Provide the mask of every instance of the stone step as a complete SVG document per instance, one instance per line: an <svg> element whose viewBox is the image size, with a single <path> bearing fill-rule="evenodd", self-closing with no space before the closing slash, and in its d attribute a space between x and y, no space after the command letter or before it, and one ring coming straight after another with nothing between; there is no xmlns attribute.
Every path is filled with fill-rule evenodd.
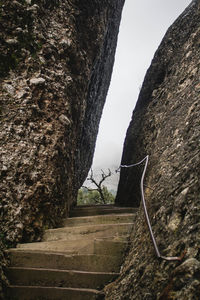
<svg viewBox="0 0 200 300"><path fill-rule="evenodd" d="M76 217L68 218L64 220L63 221L63 226L83 226L87 225L104 224L111 224L116 223L114 224L123 223L132 223L136 215L137 214L129 213L125 213L127 214L120 213L122 214L116 214L100 215L94 216Z"/></svg>
<svg viewBox="0 0 200 300"><path fill-rule="evenodd" d="M133 225L136 209L116 207L112 205L100 205L96 206L84 206L75 208L71 214L75 216L63 221L65 227L46 230L42 242L35 243L19 244L16 249L11 249L7 250L10 260L10 266L7 270L8 277L11 285L8 290L9 292L8 299L13 300L34 300L55 299L83 300L104 299L104 295L98 290L108 283L114 280L118 275L123 259L123 253L128 244L127 239Z"/></svg>
<svg viewBox="0 0 200 300"><path fill-rule="evenodd" d="M43 237L43 241L69 240L81 239L83 238L88 239L92 239L102 237L115 237L128 234L132 227L133 223L122 223L118 224L111 224L113 225L108 224L104 225L105 224L93 225L82 226L72 227L67 227L52 229L46 230Z"/></svg>
<svg viewBox="0 0 200 300"><path fill-rule="evenodd" d="M6 272L11 285L24 286L34 286L59 287L82 288L97 289L101 289L107 283L115 279L119 274L119 273L94 272L90 272L69 270L42 269L40 268L31 268L9 267Z"/></svg>
<svg viewBox="0 0 200 300"><path fill-rule="evenodd" d="M89 206L85 205L81 205L74 208L70 212L70 217L92 216L98 215L115 214L136 213L138 210L137 208L129 207L119 207L112 205L95 205Z"/></svg>
<svg viewBox="0 0 200 300"><path fill-rule="evenodd" d="M11 286L8 290L8 299L13 300L97 300L104 299L104 297L103 293L97 290L91 289L69 288L52 287L30 286Z"/></svg>
<svg viewBox="0 0 200 300"><path fill-rule="evenodd" d="M35 251L33 250L57 252L69 254L79 254L77 253L86 254L92 254L94 251L94 242L93 240L85 239L81 238L83 239L71 240L64 240L45 242L39 242L22 244L18 244L17 246L17 250L30 250Z"/></svg>
<svg viewBox="0 0 200 300"><path fill-rule="evenodd" d="M110 255L114 255L114 256L122 254L124 249L127 245L127 240L126 242L125 236L114 239L110 238L103 238L91 240L90 239L68 240L63 240L47 242L28 243L24 244L20 244L17 246L17 250L30 250L35 251L33 250L56 252L68 254L89 254Z"/></svg>
<svg viewBox="0 0 200 300"><path fill-rule="evenodd" d="M72 270L94 272L111 272L118 273L122 262L122 257L117 256L101 255L90 254L86 255L87 254L79 255L66 255L62 253L54 253L41 251L19 250L20 251L14 250L7 250L10 260L10 266L14 267L37 268L55 269L66 270Z"/></svg>
<svg viewBox="0 0 200 300"><path fill-rule="evenodd" d="M125 250L128 246L128 242L126 241L121 241L105 239L104 240L100 239L96 239L94 243L94 249L93 253L97 255L104 255L113 256L122 257Z"/></svg>

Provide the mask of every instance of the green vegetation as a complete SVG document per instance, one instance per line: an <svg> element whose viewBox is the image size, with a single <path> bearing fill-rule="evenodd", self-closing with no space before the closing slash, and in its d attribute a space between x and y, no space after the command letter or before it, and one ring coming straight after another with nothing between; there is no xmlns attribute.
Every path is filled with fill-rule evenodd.
<svg viewBox="0 0 200 300"><path fill-rule="evenodd" d="M91 188L87 186L82 186L78 193L77 203L78 205L91 204L109 204L114 203L115 196L114 195L111 191L108 191L107 187L103 184L106 179L111 176L112 176L112 172L109 168L107 172L101 169L101 174L99 178L99 176L95 177L92 169L91 169L87 179L95 188Z"/></svg>
<svg viewBox="0 0 200 300"><path fill-rule="evenodd" d="M114 203L114 199L115 199L114 195L109 191L108 191L107 187L103 186L102 191L104 196L104 200L103 202L100 193L99 194L98 190L88 190L87 188L83 187L80 189L79 189L77 201L77 205L97 204L110 204Z"/></svg>

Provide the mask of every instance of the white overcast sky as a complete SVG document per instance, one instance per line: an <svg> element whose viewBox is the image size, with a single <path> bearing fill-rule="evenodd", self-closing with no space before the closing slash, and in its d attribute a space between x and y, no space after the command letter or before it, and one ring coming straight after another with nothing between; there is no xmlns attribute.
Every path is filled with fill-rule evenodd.
<svg viewBox="0 0 200 300"><path fill-rule="evenodd" d="M138 95L141 86L146 72L150 64L154 54L166 32L169 27L174 21L192 1L190 0L126 0L122 16L114 67L111 83L103 113L98 136L93 164L93 169L106 168L111 168L120 164L124 139Z"/></svg>

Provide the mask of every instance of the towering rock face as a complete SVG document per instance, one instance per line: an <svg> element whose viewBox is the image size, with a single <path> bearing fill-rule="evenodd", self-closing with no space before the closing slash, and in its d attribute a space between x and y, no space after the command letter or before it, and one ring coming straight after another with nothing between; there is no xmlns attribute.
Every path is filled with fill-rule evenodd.
<svg viewBox="0 0 200 300"><path fill-rule="evenodd" d="M123 152L122 164L131 164L139 161L147 155L151 155L145 179L145 196L154 234L161 252L164 256L172 256L183 255L182 262L169 262L156 258L144 218L141 206L131 237L131 245L125 261L121 275L117 282L107 288L107 299L180 299L200 299L200 233L200 197L199 177L200 165L200 122L200 81L200 4L197 0L192 2L189 6L169 29L155 55L145 78L141 92L128 129ZM138 206L140 201L139 184L141 176L142 166L129 169L122 169L116 202L121 205L127 205Z"/></svg>
<svg viewBox="0 0 200 300"><path fill-rule="evenodd" d="M77 0L41 0L6 0L0 2L0 36L0 84L1 104L0 109L1 119L0 130L1 152L1 178L0 185L1 237L6 244L39 239L43 228L57 226L75 202L78 188L82 185L91 165L99 123L109 84L112 70L119 26L124 0L91 0L87 1Z"/></svg>

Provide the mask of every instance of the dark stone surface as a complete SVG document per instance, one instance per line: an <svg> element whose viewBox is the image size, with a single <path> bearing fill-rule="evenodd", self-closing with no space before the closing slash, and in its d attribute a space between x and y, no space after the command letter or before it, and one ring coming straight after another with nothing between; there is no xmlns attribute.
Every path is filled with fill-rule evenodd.
<svg viewBox="0 0 200 300"><path fill-rule="evenodd" d="M200 5L199 1L193 1L190 5L169 29L155 55L145 78L141 92L128 129L123 152L122 164L131 164L139 161L149 153L150 159L145 180L145 196L152 226L161 253L166 256L184 255L182 263L162 261L156 258L141 207L131 237L131 244L119 279L107 289L107 299L166 299L200 299L200 282L199 269L200 253L199 249L200 191L199 181L200 169L200 103L199 99L200 91L200 46ZM116 202L120 205L129 205L136 206L140 205L140 196L139 185L142 167L137 167L130 170L122 169Z"/></svg>
<svg viewBox="0 0 200 300"><path fill-rule="evenodd" d="M0 145L1 149L0 166L0 184L1 238L4 244L8 245L23 241L39 240L44 229L58 226L64 216L68 214L70 207L75 204L77 191L82 184L91 166L92 160L99 123L109 84L113 65L118 32L124 0L92 1L74 0L70 1L24 0L6 0L0 2L0 117Z"/></svg>
<svg viewBox="0 0 200 300"><path fill-rule="evenodd" d="M121 17L122 6L124 1L101 1L101 4L97 5L95 1L89 1L86 6L82 3L85 8L81 21L78 26L82 29L79 31L83 40L88 44L86 48L90 48L91 41L91 37L95 40L98 33L98 28L94 25L99 23L105 30L102 42L102 46L97 57L95 57L87 94L87 106L81 134L77 148L78 150L76 160L76 167L79 171L76 181L79 188L87 176L89 170L88 166L91 166L95 147L96 137L98 132L98 128L97 124L99 124L110 81L114 60L119 24ZM89 14L92 9L94 10L90 23L85 16L85 15ZM103 24L106 17L108 19L107 24ZM105 10L108 5L111 9ZM104 7L102 12L102 6Z"/></svg>

